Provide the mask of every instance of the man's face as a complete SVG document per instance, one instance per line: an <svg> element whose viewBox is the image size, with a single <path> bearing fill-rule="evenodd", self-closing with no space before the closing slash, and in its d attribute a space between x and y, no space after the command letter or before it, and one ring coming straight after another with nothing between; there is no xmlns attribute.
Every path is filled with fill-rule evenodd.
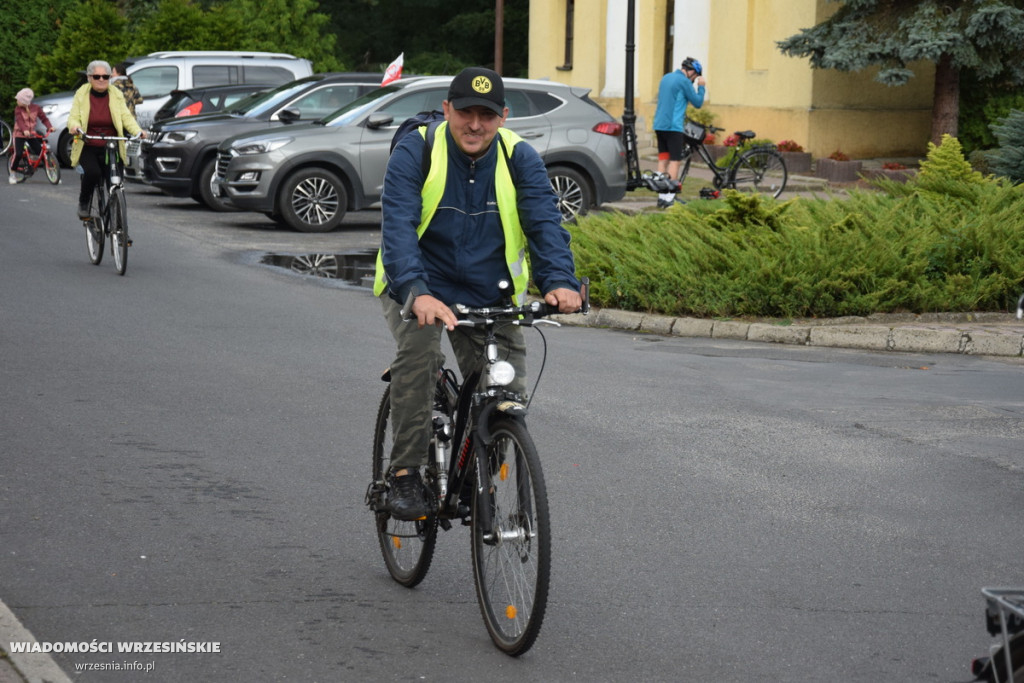
<svg viewBox="0 0 1024 683"><path fill-rule="evenodd" d="M503 125L508 113L507 107L501 116L485 106L472 106L465 109L456 109L447 101L443 101L443 111L452 135L457 145L462 152L474 160L487 152L499 128Z"/></svg>
<svg viewBox="0 0 1024 683"><path fill-rule="evenodd" d="M89 75L89 79L91 87L98 92L106 91L109 86L110 81L109 79L110 73L102 67L97 67L93 73ZM99 78L99 76L103 76L107 78Z"/></svg>

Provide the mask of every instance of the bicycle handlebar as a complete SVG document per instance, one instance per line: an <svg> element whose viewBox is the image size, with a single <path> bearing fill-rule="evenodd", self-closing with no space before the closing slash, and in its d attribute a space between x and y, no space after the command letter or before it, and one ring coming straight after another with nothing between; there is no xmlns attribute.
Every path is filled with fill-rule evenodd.
<svg viewBox="0 0 1024 683"><path fill-rule="evenodd" d="M120 141L130 141L138 138L141 136L122 137L124 136L94 136L83 133L76 133L75 136L84 140Z"/></svg>
<svg viewBox="0 0 1024 683"><path fill-rule="evenodd" d="M459 319L457 325L474 326L479 325L481 321L468 319L472 317L483 318L491 321L501 319L518 319L522 317L526 322L520 321L519 324L530 324L533 320L552 315L563 314L556 305L551 305L541 301L534 301L522 306L508 305L485 307L471 307L457 303L451 306ZM583 277L581 281L582 306L572 313L589 314L590 309L589 292L589 278ZM411 320L411 309L416 296L411 291L401 311L401 318L405 321Z"/></svg>

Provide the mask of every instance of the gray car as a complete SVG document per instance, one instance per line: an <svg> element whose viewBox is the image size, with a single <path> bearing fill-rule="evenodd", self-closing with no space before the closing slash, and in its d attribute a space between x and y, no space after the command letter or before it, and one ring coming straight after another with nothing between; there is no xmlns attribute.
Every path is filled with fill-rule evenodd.
<svg viewBox="0 0 1024 683"><path fill-rule="evenodd" d="M452 77L408 78L370 92L328 118L315 123L237 135L219 145L216 182L229 202L240 208L260 212L301 232L325 232L337 228L347 210L360 210L380 201L391 139L402 121L420 112L440 110ZM621 124L588 97L589 90L546 81L505 78L506 101L510 111L506 124L541 153L564 219L569 220L598 204L620 200L625 195L627 176Z"/></svg>

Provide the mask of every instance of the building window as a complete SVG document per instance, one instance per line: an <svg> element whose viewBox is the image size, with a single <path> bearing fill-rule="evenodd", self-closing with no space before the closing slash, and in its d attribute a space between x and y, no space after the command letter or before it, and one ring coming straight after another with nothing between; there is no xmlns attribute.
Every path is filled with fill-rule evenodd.
<svg viewBox="0 0 1024 683"><path fill-rule="evenodd" d="M674 7L674 0L668 0L666 4L666 11L665 24L666 30L664 46L664 56L663 73L668 73L674 71L678 65L674 58L675 30Z"/></svg>
<svg viewBox="0 0 1024 683"><path fill-rule="evenodd" d="M557 70L564 71L572 70L573 62L573 37L574 29L573 25L574 21L574 0L566 0L565 42L565 46L564 65L555 67Z"/></svg>

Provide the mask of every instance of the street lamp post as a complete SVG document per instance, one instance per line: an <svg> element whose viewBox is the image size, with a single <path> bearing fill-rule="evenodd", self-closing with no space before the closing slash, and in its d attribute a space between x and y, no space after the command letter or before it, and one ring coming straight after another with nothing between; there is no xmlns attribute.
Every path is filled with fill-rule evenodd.
<svg viewBox="0 0 1024 683"><path fill-rule="evenodd" d="M627 190L633 190L645 186L641 176L637 146L637 139L635 125L636 118L634 110L634 26L635 0L628 0L627 6L625 84L623 120L627 167Z"/></svg>

